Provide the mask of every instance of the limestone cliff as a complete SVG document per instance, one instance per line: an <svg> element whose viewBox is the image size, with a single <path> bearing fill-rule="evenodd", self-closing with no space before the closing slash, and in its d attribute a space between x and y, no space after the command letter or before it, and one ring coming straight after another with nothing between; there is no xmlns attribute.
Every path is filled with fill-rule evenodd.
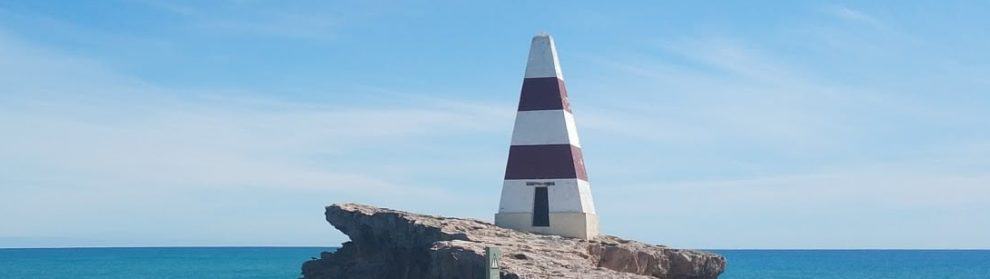
<svg viewBox="0 0 990 279"><path fill-rule="evenodd" d="M716 254L699 251L675 249L625 240L610 236L602 236L590 241L557 236L533 234L497 227L492 224L475 220L422 215L357 204L341 204L326 207L326 220L352 240L343 244L342 248L332 253L324 252L321 257L304 263L302 267L303 278L481 278L484 270L484 246L496 246L502 249L502 278L717 278L725 267L725 258Z"/></svg>

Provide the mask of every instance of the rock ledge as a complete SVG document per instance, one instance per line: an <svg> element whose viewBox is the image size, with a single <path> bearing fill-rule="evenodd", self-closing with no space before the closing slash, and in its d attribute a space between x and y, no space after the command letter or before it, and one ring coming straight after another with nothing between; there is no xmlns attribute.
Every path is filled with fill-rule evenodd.
<svg viewBox="0 0 990 279"><path fill-rule="evenodd" d="M707 252L677 249L625 240L611 236L601 236L591 241L557 236L534 234L502 228L477 220L423 215L357 204L336 204L326 207L326 220L352 239L335 252L323 252L320 259L308 260L302 267L303 278L481 278L484 270L484 246L496 246L502 249L502 278L716 278L725 268L725 259L721 256Z"/></svg>

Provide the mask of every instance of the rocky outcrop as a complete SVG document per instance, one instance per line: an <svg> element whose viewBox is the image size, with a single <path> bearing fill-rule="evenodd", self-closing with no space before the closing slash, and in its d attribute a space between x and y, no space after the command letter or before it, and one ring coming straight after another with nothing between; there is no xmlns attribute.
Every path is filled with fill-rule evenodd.
<svg viewBox="0 0 990 279"><path fill-rule="evenodd" d="M305 262L302 268L303 278L483 278L485 262L483 249L487 246L498 246L502 251L501 278L717 278L725 267L725 259L721 256L707 252L677 249L625 240L611 236L601 236L591 241L550 235L534 234L502 228L478 220L428 216L357 204L341 204L326 207L326 220L352 239L335 252L323 252L321 258Z"/></svg>

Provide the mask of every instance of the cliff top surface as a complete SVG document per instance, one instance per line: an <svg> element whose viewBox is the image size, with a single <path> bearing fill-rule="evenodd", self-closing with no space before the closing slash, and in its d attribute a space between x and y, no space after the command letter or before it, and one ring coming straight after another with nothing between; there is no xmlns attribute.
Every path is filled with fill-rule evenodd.
<svg viewBox="0 0 990 279"><path fill-rule="evenodd" d="M536 234L502 228L479 220L424 215L359 204L345 203L326 207L326 219L336 228L351 238L335 253L324 253L321 258L306 263L303 268L304 278L477 278L484 269L484 248L488 246L499 247L502 251L501 265L503 278L716 278L725 267L724 257L708 252L668 248L604 235L591 240Z"/></svg>

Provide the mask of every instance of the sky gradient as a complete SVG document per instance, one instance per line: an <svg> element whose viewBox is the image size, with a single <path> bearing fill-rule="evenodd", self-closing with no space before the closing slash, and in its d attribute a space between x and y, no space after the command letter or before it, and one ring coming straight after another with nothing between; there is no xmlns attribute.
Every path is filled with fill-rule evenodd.
<svg viewBox="0 0 990 279"><path fill-rule="evenodd" d="M904 2L735 1L727 3L597 3L499 1L490 3L445 2L426 5L381 2L181 1L0 1L0 132L0 247L305 245L336 246L347 238L324 222L322 207L335 202L358 202L411 211L491 220L497 208L513 120L531 35L545 30L555 36L603 232L637 240L690 248L990 248L990 51L990 4L984 1Z"/></svg>

